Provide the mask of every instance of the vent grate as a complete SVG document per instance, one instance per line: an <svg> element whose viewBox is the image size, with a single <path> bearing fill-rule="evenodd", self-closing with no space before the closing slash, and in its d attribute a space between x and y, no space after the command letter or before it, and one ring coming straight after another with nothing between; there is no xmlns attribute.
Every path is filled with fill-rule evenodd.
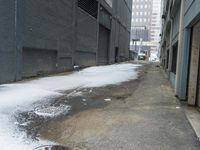
<svg viewBox="0 0 200 150"><path fill-rule="evenodd" d="M98 7L98 2L95 0L78 0L78 7L79 7L92 16L96 18L97 18L97 14L98 10L97 11Z"/></svg>

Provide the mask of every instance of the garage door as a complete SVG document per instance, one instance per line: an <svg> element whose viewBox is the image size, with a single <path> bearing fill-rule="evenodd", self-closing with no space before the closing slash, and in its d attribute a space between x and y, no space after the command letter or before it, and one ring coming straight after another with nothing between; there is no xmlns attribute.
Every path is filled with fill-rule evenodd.
<svg viewBox="0 0 200 150"><path fill-rule="evenodd" d="M98 65L104 65L108 64L108 59L109 47L109 43L110 31L104 27L105 26L100 25L99 30L99 36L98 51L98 61L97 59Z"/></svg>
<svg viewBox="0 0 200 150"><path fill-rule="evenodd" d="M36 49L24 48L23 51L22 55L23 57L23 61L22 76L24 77L28 77L35 76L43 74L50 73L54 71L56 71L57 55L57 51L55 50L48 50Z"/></svg>
<svg viewBox="0 0 200 150"><path fill-rule="evenodd" d="M199 63L199 69L198 82L198 90L197 88L198 92L197 90L198 94L197 101L197 105L200 109L200 61Z"/></svg>

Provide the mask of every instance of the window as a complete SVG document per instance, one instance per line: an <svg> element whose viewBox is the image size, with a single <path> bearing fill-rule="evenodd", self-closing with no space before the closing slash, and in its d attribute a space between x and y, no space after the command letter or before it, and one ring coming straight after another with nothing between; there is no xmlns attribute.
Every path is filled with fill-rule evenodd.
<svg viewBox="0 0 200 150"><path fill-rule="evenodd" d="M177 60L177 53L178 45L178 41L173 47L172 61L171 72L174 72L172 73L176 74L176 70Z"/></svg>
<svg viewBox="0 0 200 150"><path fill-rule="evenodd" d="M96 0L78 0L78 7L80 8L92 16L96 18L97 18L97 14L98 10L97 12L98 8L98 4Z"/></svg>

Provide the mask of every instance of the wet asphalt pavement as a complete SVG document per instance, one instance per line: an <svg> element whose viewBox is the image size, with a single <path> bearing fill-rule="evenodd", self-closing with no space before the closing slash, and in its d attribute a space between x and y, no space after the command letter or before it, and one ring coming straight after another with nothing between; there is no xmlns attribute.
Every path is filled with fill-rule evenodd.
<svg viewBox="0 0 200 150"><path fill-rule="evenodd" d="M18 113L25 116L19 118L28 118L31 123L25 127L29 135L35 138L39 137L44 139L53 141L65 146L72 150L200 150L200 144L185 115L178 101L174 96L173 92L162 70L155 65L148 64L140 68L140 76L138 80L135 80L118 85L99 88L86 89L75 91L82 94L73 97L67 96L71 91L66 92L66 96L56 99L51 102L51 105L67 104L73 107L71 109L68 113L58 117L50 118L30 117L30 113ZM105 99L110 99L109 101L105 101Z"/></svg>

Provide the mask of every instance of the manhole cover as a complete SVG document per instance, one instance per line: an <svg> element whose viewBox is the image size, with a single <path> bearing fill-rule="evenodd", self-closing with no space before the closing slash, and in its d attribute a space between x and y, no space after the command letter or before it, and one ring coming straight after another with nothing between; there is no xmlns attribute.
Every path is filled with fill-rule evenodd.
<svg viewBox="0 0 200 150"><path fill-rule="evenodd" d="M55 145L51 146L41 146L34 149L32 150L69 150L69 148L62 146L58 145Z"/></svg>

